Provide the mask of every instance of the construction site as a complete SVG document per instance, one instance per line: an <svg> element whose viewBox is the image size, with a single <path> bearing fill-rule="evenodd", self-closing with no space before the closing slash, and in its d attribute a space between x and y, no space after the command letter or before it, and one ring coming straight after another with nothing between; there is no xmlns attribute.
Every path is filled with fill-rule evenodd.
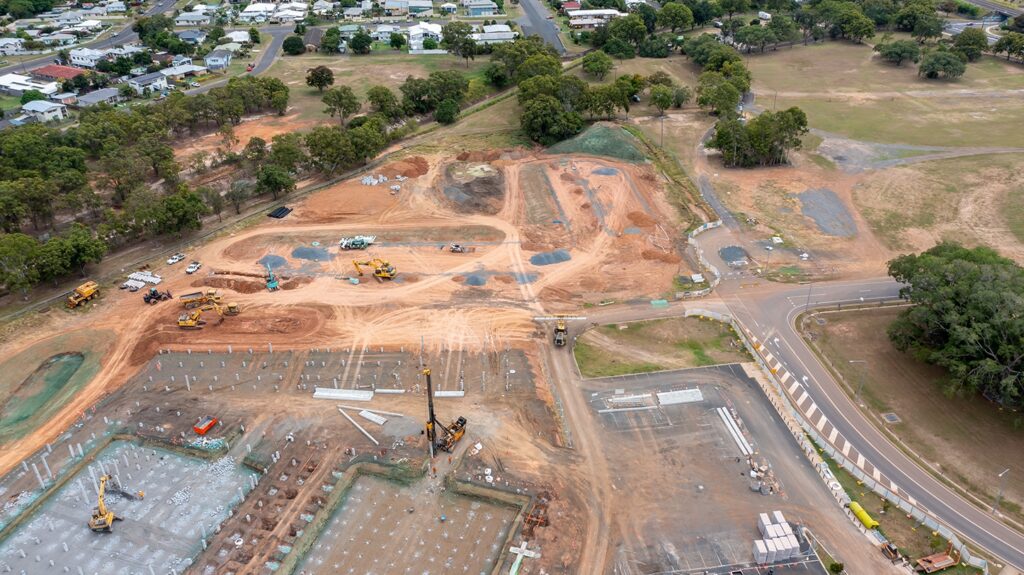
<svg viewBox="0 0 1024 575"><path fill-rule="evenodd" d="M513 150L447 157L408 157L306 195L273 218L260 218L182 251L203 267L194 273L160 258L143 274L96 282L63 306L36 317L31 331L1 343L0 409L20 416L0 424L0 573L142 574L511 573L754 573L767 557L755 557L759 513L779 509L800 539L779 553L775 573L825 573L812 540L840 549L853 572L887 572L888 567L835 504L754 382L754 363L667 372L660 379L580 378L569 350L577 336L602 321L603 306L623 302L646 306L675 292L676 279L700 272L654 166L589 156L545 155Z"/></svg>

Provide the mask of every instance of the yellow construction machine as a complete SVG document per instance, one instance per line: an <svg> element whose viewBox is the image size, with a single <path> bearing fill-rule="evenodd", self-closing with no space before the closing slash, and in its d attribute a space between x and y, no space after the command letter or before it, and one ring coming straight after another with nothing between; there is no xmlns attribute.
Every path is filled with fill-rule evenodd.
<svg viewBox="0 0 1024 575"><path fill-rule="evenodd" d="M240 314L240 309L236 303L228 303L225 307L215 303L209 303L201 307L185 313L181 314L178 319L178 327L182 329L201 329L207 322L202 317L203 312L208 311L215 311L223 320L223 316L234 316Z"/></svg>
<svg viewBox="0 0 1024 575"><path fill-rule="evenodd" d="M111 532L113 523L122 520L106 507L105 500L106 483L110 480L110 475L103 475L100 479L98 495L98 505L94 509L91 517L88 523L90 529L95 532Z"/></svg>
<svg viewBox="0 0 1024 575"><path fill-rule="evenodd" d="M353 264L359 276L365 275L361 266L370 266L373 270L373 276L379 280L389 279L394 279L397 275L397 271L395 267L391 265L388 261L377 258L365 261L353 260Z"/></svg>
<svg viewBox="0 0 1024 575"><path fill-rule="evenodd" d="M66 304L68 308L74 308L94 298L99 293L99 287L97 283L93 281L89 281L77 287L68 295Z"/></svg>
<svg viewBox="0 0 1024 575"><path fill-rule="evenodd" d="M467 423L466 417L459 416L447 427L440 423L435 416L431 378L431 370L427 368L421 370L426 379L428 402L428 418L425 429L430 448L431 457L439 450L451 453L458 441L464 436ZM438 435L438 428L442 433Z"/></svg>

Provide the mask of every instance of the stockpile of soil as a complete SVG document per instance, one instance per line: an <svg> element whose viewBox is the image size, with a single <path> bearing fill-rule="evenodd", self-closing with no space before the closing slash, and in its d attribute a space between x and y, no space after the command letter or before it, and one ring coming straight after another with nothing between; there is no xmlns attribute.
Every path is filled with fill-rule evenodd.
<svg viewBox="0 0 1024 575"><path fill-rule="evenodd" d="M255 281L221 276L209 276L202 279L198 285L226 289L239 293L248 294L256 293L267 288L264 283Z"/></svg>
<svg viewBox="0 0 1024 575"><path fill-rule="evenodd" d="M681 261L680 257L672 253L667 253L656 250L648 249L641 252L641 257L646 260L652 260L667 263L677 263Z"/></svg>
<svg viewBox="0 0 1024 575"><path fill-rule="evenodd" d="M627 217L633 225L642 228L653 228L657 223L655 219L644 213L639 211L634 211L627 214Z"/></svg>
<svg viewBox="0 0 1024 575"><path fill-rule="evenodd" d="M498 213L504 203L504 172L486 163L458 162L447 166L443 187L443 194L457 212L464 213L481 213L491 215Z"/></svg>
<svg viewBox="0 0 1024 575"><path fill-rule="evenodd" d="M383 170L390 178L397 174L408 178L415 178L426 174L429 170L429 164L425 158L418 156L404 159L387 165Z"/></svg>
<svg viewBox="0 0 1024 575"><path fill-rule="evenodd" d="M456 159L460 161L481 162L489 162L494 161L500 158L502 154L500 150L488 150L486 151L463 152L458 155Z"/></svg>

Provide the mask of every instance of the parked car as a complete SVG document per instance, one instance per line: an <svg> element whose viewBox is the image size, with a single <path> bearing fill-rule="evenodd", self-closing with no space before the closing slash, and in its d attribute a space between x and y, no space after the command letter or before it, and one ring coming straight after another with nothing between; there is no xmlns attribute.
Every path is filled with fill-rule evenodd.
<svg viewBox="0 0 1024 575"><path fill-rule="evenodd" d="M186 274L192 274L199 270L202 266L201 262L196 261L192 261L186 269Z"/></svg>
<svg viewBox="0 0 1024 575"><path fill-rule="evenodd" d="M189 84L189 86L193 88L197 88L200 87L200 83L195 81L191 81Z"/></svg>
<svg viewBox="0 0 1024 575"><path fill-rule="evenodd" d="M177 263L186 259L186 255L182 253L177 253L168 258L167 263L168 265L172 265Z"/></svg>

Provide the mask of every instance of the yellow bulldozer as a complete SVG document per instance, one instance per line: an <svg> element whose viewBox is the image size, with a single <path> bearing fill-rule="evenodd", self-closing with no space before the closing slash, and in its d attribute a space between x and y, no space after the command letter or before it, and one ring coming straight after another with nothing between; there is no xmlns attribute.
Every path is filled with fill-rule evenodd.
<svg viewBox="0 0 1024 575"><path fill-rule="evenodd" d="M194 309L192 311L181 314L178 319L178 327L182 329L201 329L208 322L202 318L203 312L208 311L215 311L223 321L223 316L234 316L240 314L240 309L236 303L229 303L225 306L213 303L208 303L202 307Z"/></svg>
<svg viewBox="0 0 1024 575"><path fill-rule="evenodd" d="M365 275L362 266L367 266L372 267L373 272L373 276L379 280L389 280L394 279L397 275L397 269L387 261L379 258L374 258L366 261L353 260L353 264L359 276Z"/></svg>
<svg viewBox="0 0 1024 575"><path fill-rule="evenodd" d="M75 308L84 303L93 299L99 292L99 287L97 283L93 281L89 281L77 287L68 295L66 304L68 308Z"/></svg>
<svg viewBox="0 0 1024 575"><path fill-rule="evenodd" d="M105 500L106 483L110 480L110 475L103 475L99 480L98 502L97 506L93 510L92 515L88 522L89 528L95 532L111 532L113 523L123 519L117 516L110 510L106 507Z"/></svg>

